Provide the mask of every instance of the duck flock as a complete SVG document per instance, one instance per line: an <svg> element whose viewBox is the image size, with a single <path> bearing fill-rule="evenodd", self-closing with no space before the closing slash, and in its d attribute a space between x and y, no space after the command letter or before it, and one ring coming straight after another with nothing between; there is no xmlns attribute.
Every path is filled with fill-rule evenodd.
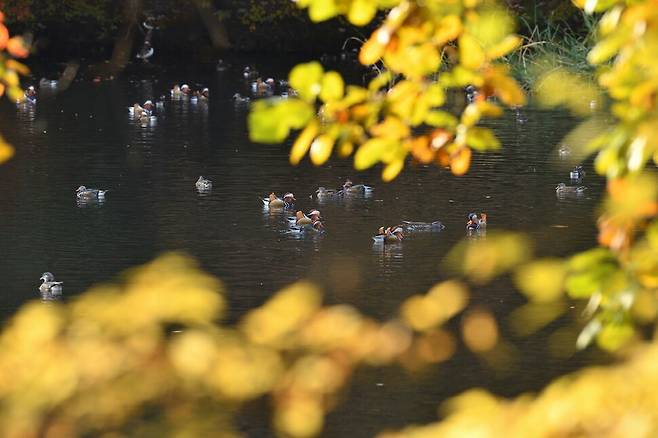
<svg viewBox="0 0 658 438"><path fill-rule="evenodd" d="M306 212L295 208L296 200L294 194L289 192L280 198L273 192L262 199L264 208L274 212L290 213L287 217L290 233L303 233L322 234L326 232L324 219L319 210L314 208ZM285 80L263 79L255 68L248 66L243 69L242 74L250 89L251 97L237 93L231 98L236 106L249 103L252 98L267 97L276 95L285 98L297 94ZM394 225L378 227L372 238L375 244L400 244L405 238L405 234L411 231L441 231L445 227L440 221L428 222L404 221ZM349 179L338 189L318 188L315 193L318 202L354 197L371 197L374 188L363 184L355 184ZM158 112L164 108L165 95L157 101L147 100L142 104L136 103L128 108L129 117L145 127L155 121ZM191 103L207 104L210 98L209 88L194 90L187 84L173 86L169 93L171 100L189 99ZM576 166L570 173L571 186L561 182L555 189L559 198L581 196L587 188L577 184L583 181L585 174L582 166ZM109 190L79 186L75 192L77 204L81 206L91 203L101 204L105 202L106 194ZM40 278L42 283L39 289L44 299L58 299L62 294L62 282L56 281L52 272L44 272ZM486 235L487 219L486 213L468 213L466 227L467 234L471 236L482 236ZM213 186L212 181L199 175L194 185L200 195L210 195ZM37 91L33 85L25 89L25 98L17 104L33 106L37 104ZM564 144L557 152L561 159L570 155L570 149ZM221 60L217 67L218 70L225 69L226 65ZM472 91L465 89L467 99ZM48 87L53 87L52 81L48 81ZM517 108L517 121L519 113Z"/></svg>

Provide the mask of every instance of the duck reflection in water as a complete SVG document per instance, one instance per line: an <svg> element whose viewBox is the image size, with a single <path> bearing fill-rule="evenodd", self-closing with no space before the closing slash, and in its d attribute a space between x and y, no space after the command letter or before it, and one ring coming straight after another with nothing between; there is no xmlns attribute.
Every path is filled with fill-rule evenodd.
<svg viewBox="0 0 658 438"><path fill-rule="evenodd" d="M410 232L438 232L446 228L440 221L427 222L411 221L403 221L402 225L405 231Z"/></svg>

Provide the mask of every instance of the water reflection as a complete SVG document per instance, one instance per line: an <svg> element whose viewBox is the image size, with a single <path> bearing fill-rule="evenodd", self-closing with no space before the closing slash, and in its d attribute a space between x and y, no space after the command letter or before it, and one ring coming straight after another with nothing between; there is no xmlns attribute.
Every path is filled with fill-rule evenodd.
<svg viewBox="0 0 658 438"><path fill-rule="evenodd" d="M76 204L78 208L98 208L102 207L105 202L105 198L92 199L88 199L76 198Z"/></svg>

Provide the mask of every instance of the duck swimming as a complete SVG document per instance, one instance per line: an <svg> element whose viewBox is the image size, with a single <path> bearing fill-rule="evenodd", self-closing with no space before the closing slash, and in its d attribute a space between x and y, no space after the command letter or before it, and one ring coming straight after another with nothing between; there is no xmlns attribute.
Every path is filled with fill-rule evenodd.
<svg viewBox="0 0 658 438"><path fill-rule="evenodd" d="M212 189L212 183L210 180L206 179L202 176L199 176L199 177L195 184L197 190L200 191L208 191Z"/></svg>
<svg viewBox="0 0 658 438"><path fill-rule="evenodd" d="M294 208L294 203L296 200L293 194L289 192L284 195L283 199L284 203L284 208L290 209Z"/></svg>
<svg viewBox="0 0 658 438"><path fill-rule="evenodd" d="M34 86L29 86L25 91L24 93L25 101L31 103L36 103L37 99L37 94L36 90Z"/></svg>
<svg viewBox="0 0 658 438"><path fill-rule="evenodd" d="M259 75L258 71L256 69L249 66L245 66L243 70L243 77L246 79L252 79L258 77Z"/></svg>
<svg viewBox="0 0 658 438"><path fill-rule="evenodd" d="M574 167L574 168L570 173L570 179L575 180L580 180L585 176L585 172L582 167L583 166L579 165Z"/></svg>
<svg viewBox="0 0 658 438"><path fill-rule="evenodd" d="M307 216L301 211L297 211L296 213L296 217L295 224L298 225L311 225L313 224L313 220Z"/></svg>
<svg viewBox="0 0 658 438"><path fill-rule="evenodd" d="M154 110L154 106L152 100L147 100L141 107L137 102L131 107L129 107L129 114L134 117L138 120L143 122L144 121L148 121L152 115Z"/></svg>
<svg viewBox="0 0 658 438"><path fill-rule="evenodd" d="M573 195L578 196L583 194L588 187L582 186L568 186L564 183L560 183L556 188L556 194L559 196L564 196Z"/></svg>
<svg viewBox="0 0 658 438"><path fill-rule="evenodd" d="M480 217L478 218L477 214L471 212L468 216L468 221L465 228L469 231L480 230L485 229L487 224L487 216L485 213L481 213Z"/></svg>
<svg viewBox="0 0 658 438"><path fill-rule="evenodd" d="M273 94L275 84L273 79L269 78L264 81L260 78L257 78L256 81L251 83L251 91L257 96L262 96L269 95Z"/></svg>
<svg viewBox="0 0 658 438"><path fill-rule="evenodd" d="M336 197L338 194L337 190L331 189L327 189L324 187L319 187L316 191L316 197L320 200L332 198Z"/></svg>
<svg viewBox="0 0 658 438"><path fill-rule="evenodd" d="M378 233L373 237L374 242L393 243L397 243L402 242L404 238L404 234L403 229L401 225L392 226L385 228L383 226L378 229Z"/></svg>
<svg viewBox="0 0 658 438"><path fill-rule="evenodd" d="M571 154L571 150L566 144L562 144L558 149L558 154L561 158L565 158Z"/></svg>
<svg viewBox="0 0 658 438"><path fill-rule="evenodd" d="M269 198L263 198L263 201L264 205L270 208L283 208L285 204L285 202L281 199L276 196L275 193L271 193L268 197Z"/></svg>
<svg viewBox="0 0 658 438"><path fill-rule="evenodd" d="M42 280L42 284L40 285L39 290L42 294L47 294L55 296L57 295L61 295L62 291L62 286L63 282L55 281L54 275L50 272L44 272L40 278Z"/></svg>
<svg viewBox="0 0 658 438"><path fill-rule="evenodd" d="M245 104L250 102L250 98L248 97L243 96L238 93L235 93L232 97L236 105L241 104Z"/></svg>
<svg viewBox="0 0 658 438"><path fill-rule="evenodd" d="M364 194L369 194L373 191L372 187L361 184L354 185L351 180L347 179L343 185L341 191L340 189L339 194L345 195Z"/></svg>
<svg viewBox="0 0 658 438"><path fill-rule="evenodd" d="M170 91L170 95L175 98L178 98L182 97L187 96L192 92L189 86L190 85L184 84L180 86L178 85L174 85L174 86Z"/></svg>
<svg viewBox="0 0 658 438"><path fill-rule="evenodd" d="M84 186L80 186L76 191L76 195L77 199L82 200L88 201L93 200L105 200L105 193L110 190L89 189Z"/></svg>
<svg viewBox="0 0 658 438"><path fill-rule="evenodd" d="M290 209L294 207L294 201L296 201L293 194L289 192L284 195L283 199L276 197L275 193L271 193L268 198L264 198L263 202L266 207L275 208L283 208Z"/></svg>

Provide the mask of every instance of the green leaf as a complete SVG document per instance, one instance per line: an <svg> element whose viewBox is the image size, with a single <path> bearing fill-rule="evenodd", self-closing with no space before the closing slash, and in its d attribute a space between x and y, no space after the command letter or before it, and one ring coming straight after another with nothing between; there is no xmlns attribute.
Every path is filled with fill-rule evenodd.
<svg viewBox="0 0 658 438"><path fill-rule="evenodd" d="M605 323L596 338L597 344L603 349L609 351L614 351L618 349L628 342L634 335L635 331L630 322L623 320L625 321L617 322Z"/></svg>
<svg viewBox="0 0 658 438"><path fill-rule="evenodd" d="M344 83L342 78L340 74L334 71L330 71L325 74L322 79L322 86L321 90L320 95L321 100L325 102L330 102L338 100L342 98L344 94Z"/></svg>
<svg viewBox="0 0 658 438"><path fill-rule="evenodd" d="M588 298L595 293L601 292L602 284L617 271L617 267L609 264L604 264L590 268L586 271L576 274L571 274L566 278L565 287L570 297L575 298Z"/></svg>
<svg viewBox="0 0 658 438"><path fill-rule="evenodd" d="M294 67L290 73L289 78L290 84L299 94L301 98L309 102L313 102L322 89L322 82L324 70L321 64L317 60L309 63L299 64Z"/></svg>
<svg viewBox="0 0 658 438"><path fill-rule="evenodd" d="M614 256L608 249L602 248L596 248L594 249L582 252L571 257L569 261L569 269L578 271L590 268L602 263L613 261L615 260Z"/></svg>
<svg viewBox="0 0 658 438"><path fill-rule="evenodd" d="M467 130L466 137L466 143L472 148L480 151L493 150L498 150L501 146L500 142L489 128L472 127Z"/></svg>
<svg viewBox="0 0 658 438"><path fill-rule="evenodd" d="M263 143L275 143L282 142L289 134L291 129L299 129L305 126L314 116L314 108L309 104L297 99L269 99L257 101L253 106L248 118L248 123L249 133L251 141Z"/></svg>

